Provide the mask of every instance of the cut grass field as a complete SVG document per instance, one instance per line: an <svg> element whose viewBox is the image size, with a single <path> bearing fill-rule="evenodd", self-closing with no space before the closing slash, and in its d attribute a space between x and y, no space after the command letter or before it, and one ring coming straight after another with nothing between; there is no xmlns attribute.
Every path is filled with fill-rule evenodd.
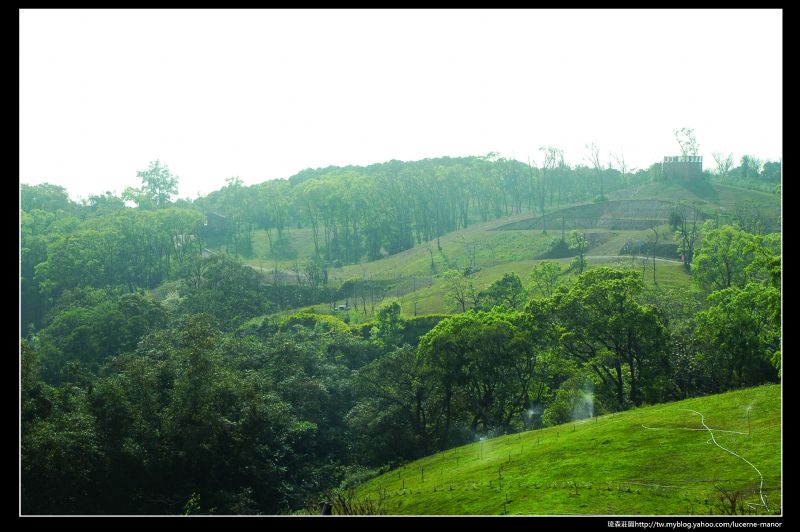
<svg viewBox="0 0 800 532"><path fill-rule="evenodd" d="M666 404L652 406L469 444L412 462L369 481L357 488L353 495L358 500L368 499L388 514L437 515L643 515L720 514L720 488L741 494L747 510L754 513L781 514L781 410L780 385L769 385ZM699 415L691 411L701 412L718 445L714 444ZM762 493L769 509L760 506Z"/></svg>

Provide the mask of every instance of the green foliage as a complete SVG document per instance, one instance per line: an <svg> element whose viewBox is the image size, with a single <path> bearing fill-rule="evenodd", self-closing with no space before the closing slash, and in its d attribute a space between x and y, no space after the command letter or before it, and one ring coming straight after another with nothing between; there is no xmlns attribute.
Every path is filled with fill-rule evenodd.
<svg viewBox="0 0 800 532"><path fill-rule="evenodd" d="M708 431L700 430L699 417L686 409L702 412L709 427L738 433L713 432L717 441L757 466L764 478L763 493L768 498L769 510L745 505L752 514L779 514L786 503L781 497L781 387L765 386L628 411L517 434L477 441L432 455L391 470L359 486L354 494L359 501L383 494L382 503L388 514L417 515L603 515L708 515L718 499L716 485L726 485L740 490L747 503L760 504L757 487L761 479L751 466L710 443ZM424 483L419 472L423 467L425 475ZM748 428L748 406L751 422Z"/></svg>
<svg viewBox="0 0 800 532"><path fill-rule="evenodd" d="M560 264L536 261L551 240L537 231L507 231L509 225L475 223L595 197L597 184L612 191L623 183L616 172L565 165L553 147L541 169L491 156L304 171L290 180L247 187L236 177L208 197L166 208L172 196L145 182L137 210L108 193L76 206L58 186L22 187L21 240L21 339L22 502L25 513L277 513L299 508L362 471L368 473L484 436L587 417L590 392L594 412L711 393L746 384L777 381L780 369L781 250L779 234L723 236L726 230L708 227L697 274L710 292L714 287L702 271L713 271L727 253L745 256L730 287L710 294L705 311L678 263L659 264L659 286L646 290L637 273L587 267L589 242L599 256L640 235L627 230L571 234L577 280L562 284ZM201 229L207 218L225 220L215 243L234 255L271 256L274 275L264 275L224 253L206 253ZM675 241L691 258L699 212L694 205L658 205L674 211ZM664 190L730 206L742 193L707 183ZM440 309L445 292L456 315L402 316L402 312ZM520 310L525 294L518 273L532 270L529 289L536 297ZM282 245L291 242L298 260L281 264ZM546 457L568 479L567 459L559 455ZM599 216L619 204L578 206ZM293 268L298 283L282 284L280 269ZM757 212L769 209L763 198L751 192ZM535 218L550 231L559 227L543 216ZM378 262L355 266L365 256ZM347 311L329 310L345 302Z"/></svg>
<svg viewBox="0 0 800 532"><path fill-rule="evenodd" d="M194 491L187 501L184 507L183 511L183 515L186 516L199 513L201 508L200 507L200 499L199 495Z"/></svg>
<svg viewBox="0 0 800 532"><path fill-rule="evenodd" d="M318 314L306 311L300 311L291 314L280 319L278 325L279 329L286 331L292 330L299 326L311 329L319 328L323 330L336 331L349 331L348 326L341 320L333 316L322 314Z"/></svg>
<svg viewBox="0 0 800 532"><path fill-rule="evenodd" d="M626 404L641 405L648 394L648 387L658 375L666 371L664 352L666 336L663 314L656 308L638 303L637 299L644 286L635 272L615 270L608 268L596 268L583 273L570 288L562 288L555 296L561 343L566 353L594 371L608 392L612 393L617 408L624 408Z"/></svg>
<svg viewBox="0 0 800 532"><path fill-rule="evenodd" d="M68 362L78 362L87 370L96 371L106 358L134 349L141 338L149 332L165 325L166 316L163 308L148 296L138 293L108 297L104 291L93 291L94 298L83 301L77 300L56 310L48 324L38 335L39 347L47 379L52 382L60 381L62 371Z"/></svg>
<svg viewBox="0 0 800 532"><path fill-rule="evenodd" d="M103 216L113 214L125 209L125 205L123 199L114 195L110 192L107 192L102 195L90 195L88 199L83 202L93 216Z"/></svg>
<svg viewBox="0 0 800 532"><path fill-rule="evenodd" d="M558 286L561 269L557 263L544 261L537 264L533 269L530 275L531 289L532 294L544 297L550 297Z"/></svg>
<svg viewBox="0 0 800 532"><path fill-rule="evenodd" d="M747 251L753 254L753 261L745 268L745 272L749 280L763 284L768 284L779 290L781 286L782 269L781 264L781 236L778 232L766 235L758 235L754 236L749 245Z"/></svg>
<svg viewBox="0 0 800 532"><path fill-rule="evenodd" d="M416 347L422 337L440 322L449 316L443 314L430 314L406 318L402 318L403 327L402 332L403 338L402 343Z"/></svg>
<svg viewBox="0 0 800 532"><path fill-rule="evenodd" d="M142 185L141 189L127 188L123 195L123 199L133 201L141 208L162 208L168 206L173 196L177 194L178 190L178 177L173 175L167 166L157 160L151 162L147 170L137 172L137 177L142 178Z"/></svg>
<svg viewBox="0 0 800 532"><path fill-rule="evenodd" d="M681 224L683 220L683 216L681 214L678 210L673 210L670 214L669 218L668 223L672 231L676 231Z"/></svg>
<svg viewBox="0 0 800 532"><path fill-rule="evenodd" d="M206 259L199 257L195 258L198 274L182 287L180 294L182 299L181 310L185 313L208 313L215 317L225 328L232 329L249 318L264 314L271 309L271 304L263 295L260 278L257 272L234 258L224 255L216 255Z"/></svg>
<svg viewBox="0 0 800 532"><path fill-rule="evenodd" d="M292 260L298 258L298 253L292 246L291 240L287 237L281 237L273 242L269 253L269 257L284 260Z"/></svg>
<svg viewBox="0 0 800 532"><path fill-rule="evenodd" d="M364 399L354 406L348 414L347 420L353 435L353 445L357 453L365 458L366 464L381 464L393 460L396 456L419 457L433 450L437 435L435 421L441 414L439 402L436 397L435 382L425 369L425 361L416 355L414 350L408 346L403 346L363 367L359 372L356 384Z"/></svg>
<svg viewBox="0 0 800 532"><path fill-rule="evenodd" d="M393 348L399 346L402 341L403 321L400 317L401 307L399 301L395 300L386 301L379 305L376 315L375 326L372 330L372 337L385 348Z"/></svg>
<svg viewBox="0 0 800 532"><path fill-rule="evenodd" d="M55 299L65 290L80 287L120 286L132 292L140 288L152 288L176 269L180 269L189 258L200 252L194 236L202 218L198 212L186 209L162 209L155 212L126 209L110 215L89 219L77 226L49 228L50 235L46 238L47 254L46 260L39 254L30 279L44 296ZM38 215L31 219L31 233L37 231ZM41 245L41 241L31 234L30 246Z"/></svg>
<svg viewBox="0 0 800 532"><path fill-rule="evenodd" d="M544 411L542 417L543 426L552 426L588 418L602 413L599 400L596 400L594 393L594 383L588 374L578 372L566 380L558 389L553 400Z"/></svg>
<svg viewBox="0 0 800 532"><path fill-rule="evenodd" d="M731 287L743 287L754 274L751 265L754 259L754 253L759 246L756 237L734 226L722 226L715 229L710 222L706 222L703 227L703 245L696 254L693 262L692 271L700 286L709 291L719 290Z"/></svg>
<svg viewBox="0 0 800 532"><path fill-rule="evenodd" d="M21 209L26 212L30 213L35 210L40 210L54 213L60 211L67 213L76 209L77 205L69 199L66 189L63 187L46 183L34 186L23 184L21 186L20 197Z"/></svg>
<svg viewBox="0 0 800 532"><path fill-rule="evenodd" d="M578 254L572 262L570 266L578 271L578 274L582 274L586 266L585 254L588 248L588 242L584 233L577 231L571 231L569 238L570 250L575 252Z"/></svg>
<svg viewBox="0 0 800 532"><path fill-rule="evenodd" d="M782 165L780 161L762 161L750 155L743 155L740 161L740 166L734 167L732 155L724 157L719 154L714 154L718 164L718 170L716 176L721 182L753 190L774 193L775 184L780 182L782 173Z"/></svg>
<svg viewBox="0 0 800 532"><path fill-rule="evenodd" d="M463 402L463 412L472 432L507 431L522 422L522 415L528 408L529 392L538 370L537 359L540 353L549 348L549 338L536 318L526 314L515 312L504 312L496 308L489 312L471 312L442 321L420 340L418 356L423 358L443 390L445 406L445 438L450 439L448 431L453 418L452 403Z"/></svg>
<svg viewBox="0 0 800 532"><path fill-rule="evenodd" d="M467 308L475 305L478 298L478 294L473 282L463 272L456 270L448 270L441 275L443 281L447 289L446 299L451 309L457 312L466 312Z"/></svg>
<svg viewBox="0 0 800 532"><path fill-rule="evenodd" d="M524 296L524 291L521 280L516 273L507 273L500 279L494 282L487 288L478 294L478 299L482 308L486 309L490 309L495 306L503 306L509 309L517 309L522 305Z"/></svg>
<svg viewBox="0 0 800 532"><path fill-rule="evenodd" d="M727 381L736 386L743 386L777 381L780 368L780 316L781 298L779 288L749 283L742 288L732 287L711 294L708 299L711 306L697 315L697 336L718 372L724 375Z"/></svg>

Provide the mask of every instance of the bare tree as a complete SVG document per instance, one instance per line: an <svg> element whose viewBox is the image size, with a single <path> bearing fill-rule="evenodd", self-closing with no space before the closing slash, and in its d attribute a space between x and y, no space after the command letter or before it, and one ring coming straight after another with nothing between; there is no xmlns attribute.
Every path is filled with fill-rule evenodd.
<svg viewBox="0 0 800 532"><path fill-rule="evenodd" d="M733 167L734 162L733 157L730 153L726 155L719 152L714 152L712 154L717 166L717 174L722 178L727 178L730 171Z"/></svg>
<svg viewBox="0 0 800 532"><path fill-rule="evenodd" d="M412 299L414 311L414 316L417 316L417 308L419 297L416 286L416 276L412 276Z"/></svg>
<svg viewBox="0 0 800 532"><path fill-rule="evenodd" d="M463 272L456 270L448 270L441 275L442 279L448 291L445 297L452 307L457 313L460 307L460 312L466 312L468 305L475 303L476 295L476 291L472 282L465 276Z"/></svg>
<svg viewBox="0 0 800 532"><path fill-rule="evenodd" d="M436 272L436 267L434 261L433 253L429 242L426 247L426 248L430 255L430 264L431 270L434 275L438 272Z"/></svg>
<svg viewBox="0 0 800 532"><path fill-rule="evenodd" d="M588 152L585 158L595 170L596 174L599 178L600 190L600 198L604 197L603 180L603 167L600 161L600 151L596 144L593 141L591 144L587 144L586 148Z"/></svg>
<svg viewBox="0 0 800 532"><path fill-rule="evenodd" d="M643 276L642 278L643 284L645 280L646 268L650 258L645 255L642 255L638 258L640 258L642 264L643 270Z"/></svg>
<svg viewBox="0 0 800 532"><path fill-rule="evenodd" d="M739 227L748 233L759 234L767 234L770 222L754 201L750 200L742 200L736 202L734 206L734 219Z"/></svg>
<svg viewBox="0 0 800 532"><path fill-rule="evenodd" d="M465 269L466 275L470 275L477 271L476 255L477 253L477 242L473 240L469 242L467 242L466 238L462 235L460 239L460 243L464 246L464 250L467 257L468 263L467 267Z"/></svg>
<svg viewBox="0 0 800 532"><path fill-rule="evenodd" d="M653 282L655 286L657 284L656 275L656 256L657 244L659 239L659 235L657 227L657 222L653 222L650 227L654 234L653 249Z"/></svg>
<svg viewBox="0 0 800 532"><path fill-rule="evenodd" d="M538 148L543 152L544 158L539 173L539 178L536 183L536 187L537 197L541 213L544 214L544 207L547 190L549 186L547 180L547 176L550 171L555 168L558 162L560 150L552 146ZM529 159L529 169L531 163Z"/></svg>
<svg viewBox="0 0 800 532"><path fill-rule="evenodd" d="M683 255L683 260L684 268L689 272L695 244L699 236L700 230L697 223L700 219L700 211L696 206L684 204L680 202L676 204L670 217L670 227L675 233L675 238L678 242L678 252Z"/></svg>
<svg viewBox="0 0 800 532"><path fill-rule="evenodd" d="M694 129L684 127L679 130L674 130L675 137L680 147L683 156L696 156L699 151L699 145L694 134Z"/></svg>
<svg viewBox="0 0 800 532"><path fill-rule="evenodd" d="M614 160L621 171L623 184L625 186L627 186L626 174L628 169L624 156L624 152L621 147L619 154L611 154Z"/></svg>

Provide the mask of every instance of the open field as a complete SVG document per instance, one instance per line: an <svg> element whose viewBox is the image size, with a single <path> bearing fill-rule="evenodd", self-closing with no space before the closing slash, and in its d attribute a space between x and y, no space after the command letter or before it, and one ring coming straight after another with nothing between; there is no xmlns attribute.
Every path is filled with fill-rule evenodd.
<svg viewBox="0 0 800 532"><path fill-rule="evenodd" d="M573 227L583 231L590 243L587 255L589 267L609 265L642 271L645 284L652 284L652 260L646 265L626 254L626 245L639 254L653 239L652 222L658 223L660 257L655 268L658 285L676 288L691 288L691 277L678 262L673 235L666 221L673 201L682 200L698 206L705 212L704 217L729 216L738 202L751 201L768 215L778 217L779 196L711 183L654 182L640 187L617 191L610 202L569 205L541 216L524 213L472 225L465 229L444 235L440 238L441 250L435 240L419 244L410 249L375 261L328 268L329 284L337 286L349 279L375 279L385 281L390 285L385 296L399 298L405 316L452 311L445 299L446 288L440 274L451 269L464 270L469 267L476 271L470 277L478 291L510 272L517 273L526 285L531 270L549 252L554 241L562 238L562 221L565 237ZM296 278L290 272L303 265L314 252L310 229L293 229L287 234L299 258L290 260L268 259L268 245L265 231L255 231L253 256L244 258L245 262L265 273L276 269L282 271L285 278ZM338 314L354 323L371 318L369 314L353 310ZM567 270L571 257L554 259L561 264L563 278L574 277L574 272ZM331 312L328 303L312 307L317 312Z"/></svg>
<svg viewBox="0 0 800 532"><path fill-rule="evenodd" d="M580 420L568 424L480 441L421 459L368 481L356 490L354 497L371 500L388 514L550 515L555 514L658 515L721 513L720 491L739 492L746 512L781 513L781 406L780 385L770 385Z"/></svg>

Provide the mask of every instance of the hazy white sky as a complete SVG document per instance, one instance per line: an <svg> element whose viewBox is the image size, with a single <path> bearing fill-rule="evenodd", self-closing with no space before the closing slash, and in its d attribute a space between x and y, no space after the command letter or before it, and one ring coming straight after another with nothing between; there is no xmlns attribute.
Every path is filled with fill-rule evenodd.
<svg viewBox="0 0 800 532"><path fill-rule="evenodd" d="M449 156L482 155L492 151L522 160L539 157L538 147L550 144L564 149L569 163L582 162L586 143L596 142L604 159L623 148L628 166L642 168L679 151L673 129L694 127L706 167L713 167L712 151L776 160L782 156L782 13L778 10L559 11L543 10L454 11L130 10L21 10L20 15L20 181L31 184L47 182L65 186L74 198L141 185L136 173L158 157L180 178L180 197L194 197L222 187L227 176L238 176L247 184L287 177L305 168Z"/></svg>

